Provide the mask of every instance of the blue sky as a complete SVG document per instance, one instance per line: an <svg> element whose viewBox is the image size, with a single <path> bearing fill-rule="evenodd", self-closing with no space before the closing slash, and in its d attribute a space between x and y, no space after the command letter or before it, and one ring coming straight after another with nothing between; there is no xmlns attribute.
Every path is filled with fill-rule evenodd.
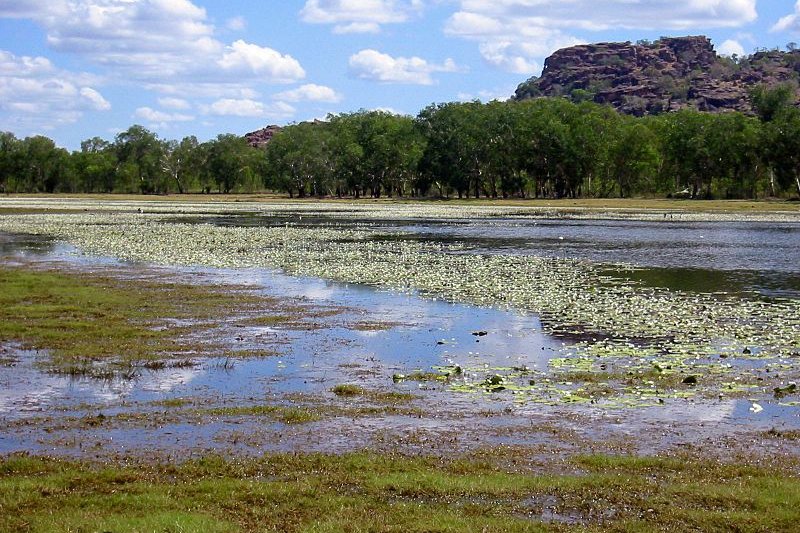
<svg viewBox="0 0 800 533"><path fill-rule="evenodd" d="M507 98L521 81L540 72L545 57L558 48L584 42L639 40L670 36L707 34L722 54L750 54L754 49L780 47L800 39L800 1L788 0L465 0L249 0L0 0L0 129L22 137L43 133L70 150L78 148L82 140L98 136L109 140L132 124L141 124L168 140L194 134L203 141L223 132L241 134L271 124L287 124L360 109L384 109L413 115L430 103L459 100Z"/></svg>

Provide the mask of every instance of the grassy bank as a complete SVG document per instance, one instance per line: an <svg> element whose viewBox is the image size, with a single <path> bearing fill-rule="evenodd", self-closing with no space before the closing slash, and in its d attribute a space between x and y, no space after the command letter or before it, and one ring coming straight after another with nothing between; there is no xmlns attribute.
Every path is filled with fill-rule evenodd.
<svg viewBox="0 0 800 533"><path fill-rule="evenodd" d="M8 457L0 462L0 531L324 531L657 531L793 531L800 519L800 480L780 467L760 468L686 458L646 458L603 456L578 456L560 467L563 473L536 473L512 465L516 455L491 452L483 456L442 461L434 458L366 454L332 455L272 455L261 459L237 460L210 457L181 464L100 465L21 456Z"/></svg>
<svg viewBox="0 0 800 533"><path fill-rule="evenodd" d="M294 307L294 314L279 302L255 295L242 287L216 288L201 284L177 283L148 279L131 279L0 266L0 343L18 342L24 349L45 350L47 369L60 373L101 377L133 371L138 366L156 369L171 365L191 364L192 357L237 355L213 343L213 329L230 317L265 320L277 323L293 321L302 310Z"/></svg>

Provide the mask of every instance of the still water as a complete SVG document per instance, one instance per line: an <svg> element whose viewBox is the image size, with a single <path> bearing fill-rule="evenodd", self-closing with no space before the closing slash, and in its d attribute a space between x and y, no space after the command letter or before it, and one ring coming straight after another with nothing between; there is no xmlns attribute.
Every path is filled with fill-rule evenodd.
<svg viewBox="0 0 800 533"><path fill-rule="evenodd" d="M299 393L325 394L333 385L350 381L368 388L424 392L426 400L454 411L485 409L487 403L513 410L514 416L529 417L542 414L542 406L518 405L506 398L481 398L449 394L438 384L393 383L392 375L456 364L465 368L520 367L545 370L552 354L569 347L569 340L544 334L537 316L420 298L413 294L402 294L308 278L291 277L273 270L259 269L238 270L158 268L165 278L185 278L213 284L249 284L270 295L348 310L322 327L309 330L238 329L235 337L249 349L281 342L278 357L237 361L233 369L210 360L191 368L142 373L137 379L101 383L44 374L35 367L38 354L7 346L17 361L13 367L0 368L0 417L11 420L93 405L113 413L133 406L171 398L209 398L236 403ZM267 226L288 224L374 230L376 239L408 239L461 245L459 253L532 255L585 259L597 263L600 269L650 285L685 291L735 293L754 298L800 298L800 223L685 222L671 218L652 222L608 220L478 219L463 221L441 220L375 220L286 214L269 217L256 215L199 217L194 221L224 225ZM684 421L719 425L720 431L735 427L800 427L798 408L779 407L776 402L762 401L763 411L754 412L748 399L674 405L642 411L630 419L632 433L644 423ZM71 268L101 268L107 265L152 270L148 265L121 265L112 258L86 258L67 245L36 237L0 235L0 260L4 263L58 263ZM354 321L364 317L393 324L387 329L358 331L335 321L347 316ZM33 445L25 434L0 434L0 451L26 449ZM119 443L142 444L136 432L114 431ZM208 438L209 429L181 430L174 427L169 431L182 431L198 442ZM600 410L582 407L585 412L604 417ZM159 431L150 429L153 439L158 439ZM487 332L478 338L475 331Z"/></svg>

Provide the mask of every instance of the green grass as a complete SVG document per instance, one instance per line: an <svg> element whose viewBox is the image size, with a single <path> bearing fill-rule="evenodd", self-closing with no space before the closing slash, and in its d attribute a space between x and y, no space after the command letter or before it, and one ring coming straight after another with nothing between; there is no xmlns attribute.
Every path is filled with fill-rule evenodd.
<svg viewBox="0 0 800 533"><path fill-rule="evenodd" d="M381 391L367 390L360 386L352 384L339 384L330 389L338 397L363 397L377 402L388 403L395 403L408 402L418 398L414 394L392 391Z"/></svg>
<svg viewBox="0 0 800 533"><path fill-rule="evenodd" d="M687 458L580 456L573 459L574 473L536 473L508 467L506 462L464 457L449 459L361 453L345 455L289 454L270 455L257 459L228 459L208 457L178 465L146 463L127 466L81 463L17 455L0 460L0 532L97 531L131 532L138 531L353 531L441 532L458 531L794 531L800 519L800 481L781 467L762 468ZM541 522L544 508L564 521Z"/></svg>
<svg viewBox="0 0 800 533"><path fill-rule="evenodd" d="M216 408L203 411L199 413L213 416L232 417L260 416L267 417L277 420L286 424L300 424L315 421L321 419L320 415L307 408L270 405L256 405L254 406L244 406Z"/></svg>
<svg viewBox="0 0 800 533"><path fill-rule="evenodd" d="M57 372L95 377L106 377L133 372L135 366L154 368L187 364L185 354L202 355L216 355L215 346L188 340L186 335L211 330L218 319L232 314L274 307L275 302L252 295L242 288L215 289L209 286L156 282L145 280L123 280L102 276L0 267L0 342L18 341L26 349L47 350L49 368ZM191 326L170 324L170 319L191 321Z"/></svg>

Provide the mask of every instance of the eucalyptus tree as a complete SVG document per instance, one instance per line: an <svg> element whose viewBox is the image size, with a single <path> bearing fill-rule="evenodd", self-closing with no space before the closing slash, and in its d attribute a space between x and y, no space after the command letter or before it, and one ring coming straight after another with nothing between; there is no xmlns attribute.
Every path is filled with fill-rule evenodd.
<svg viewBox="0 0 800 533"><path fill-rule="evenodd" d="M22 163L18 171L16 190L27 192L55 192L66 181L68 169L68 152L62 148L58 148L53 141L47 137L38 135L26 138L21 142L20 151Z"/></svg>
<svg viewBox="0 0 800 533"><path fill-rule="evenodd" d="M425 147L420 160L420 169L430 177L442 196L448 188L455 190L460 198L474 191L477 198L481 189L481 182L485 168L484 148L485 140L481 127L483 119L481 102L456 102L427 106L417 117L417 127L425 138Z"/></svg>
<svg viewBox="0 0 800 533"><path fill-rule="evenodd" d="M765 152L777 179L777 185L780 189L788 191L794 189L800 196L800 109L793 107L787 107L775 116L772 121L765 124L763 136Z"/></svg>
<svg viewBox="0 0 800 533"><path fill-rule="evenodd" d="M655 178L659 170L660 156L658 145L658 141L654 132L643 124L640 120L628 119L618 123L614 138L609 142L608 159L608 168L610 175L614 179L616 191L621 198L629 197L637 193L645 193L653 191L656 185Z"/></svg>
<svg viewBox="0 0 800 533"><path fill-rule="evenodd" d="M176 140L163 141L163 148L162 169L167 174L179 193L183 194L189 190L201 188L201 180L202 166L205 162L204 153L200 148L200 144L195 136L186 136L180 142Z"/></svg>
<svg viewBox="0 0 800 533"><path fill-rule="evenodd" d="M286 127L272 138L266 149L267 165L274 185L288 192L291 198L295 193L301 198L310 195L320 195L328 191L326 177L332 174L331 135L326 123L318 122L306 122Z"/></svg>
<svg viewBox="0 0 800 533"><path fill-rule="evenodd" d="M566 101L541 99L520 102L515 105L520 105L521 120L518 124L518 136L519 164L529 178L534 197L563 197L567 190L567 170L571 160L570 147L570 127L565 121L564 110L573 105Z"/></svg>
<svg viewBox="0 0 800 533"><path fill-rule="evenodd" d="M239 190L250 192L262 186L265 169L265 162L261 151L250 146L245 138L234 134L221 134L215 139L204 144L204 153L205 171L214 181L220 193L226 194ZM186 143L191 145L191 139Z"/></svg>
<svg viewBox="0 0 800 533"><path fill-rule="evenodd" d="M761 148L761 123L755 118L738 113L724 113L711 116L712 126L707 133L704 141L710 153L708 164L713 181L712 185L715 191L727 198L756 198L760 175L764 174L762 170L764 159Z"/></svg>
<svg viewBox="0 0 800 533"><path fill-rule="evenodd" d="M84 192L113 192L115 188L115 170L117 166L117 160L113 145L109 142L99 137L96 137L82 141L80 150L73 153L71 158L74 170L80 183L80 189Z"/></svg>
<svg viewBox="0 0 800 533"><path fill-rule="evenodd" d="M0 193L4 193L13 192L16 185L16 178L20 174L23 162L23 158L21 148L21 142L12 132L0 132Z"/></svg>
<svg viewBox="0 0 800 533"><path fill-rule="evenodd" d="M163 170L162 162L164 155L164 145L154 133L139 125L133 125L125 131L118 134L115 138L114 145L118 163L117 171L119 186L126 192L159 193L167 192L168 175Z"/></svg>
<svg viewBox="0 0 800 533"><path fill-rule="evenodd" d="M412 118L383 111L361 111L348 116L343 120L353 123L356 141L361 148L361 156L360 169L363 174L363 183L373 197L380 197L384 191L390 196L394 194L403 195L409 191L422 154L424 141L416 129Z"/></svg>
<svg viewBox="0 0 800 533"><path fill-rule="evenodd" d="M364 193L364 186L362 178L363 174L364 147L358 141L358 122L352 119L352 114L328 115L327 128L329 132L329 144L331 163L331 170L327 180L336 196L349 195L358 198Z"/></svg>

